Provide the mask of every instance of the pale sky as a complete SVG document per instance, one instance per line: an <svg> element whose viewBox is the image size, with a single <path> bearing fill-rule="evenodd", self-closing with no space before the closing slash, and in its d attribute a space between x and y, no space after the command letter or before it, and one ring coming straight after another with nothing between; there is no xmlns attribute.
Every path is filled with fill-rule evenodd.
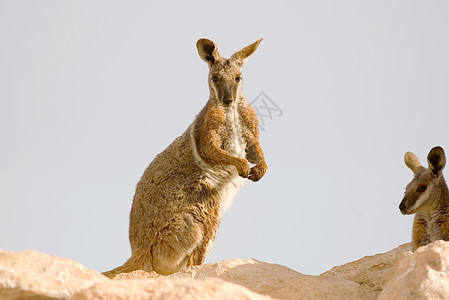
<svg viewBox="0 0 449 300"><path fill-rule="evenodd" d="M277 106L271 117L263 117L264 125L260 140L268 165L267 175L257 183L248 181L225 214L208 262L237 258L251 258L284 265L305 274L318 274L338 265L369 255L390 250L410 240L413 216L402 216L398 208L406 185L413 176L402 160L406 151L413 151L426 166L427 152L438 144L449 151L449 1L378 0L368 1L228 1L219 3L207 1L162 2L138 1L0 1L0 249L15 251L33 249L53 255L72 258L95 270L104 271L122 264L130 255L128 236L129 213L136 185L148 164L188 127L208 99L207 66L198 56L195 44L200 36L215 40L224 58L262 37L263 41L243 69L243 91L249 101L263 114L263 99Z"/></svg>

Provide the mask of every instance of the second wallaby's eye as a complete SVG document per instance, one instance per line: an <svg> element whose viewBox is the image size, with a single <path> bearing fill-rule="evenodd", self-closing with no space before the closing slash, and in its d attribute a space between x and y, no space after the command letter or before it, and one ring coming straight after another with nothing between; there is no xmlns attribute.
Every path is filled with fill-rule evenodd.
<svg viewBox="0 0 449 300"><path fill-rule="evenodd" d="M212 76L211 79L213 82L217 82L218 81L218 77L216 76Z"/></svg>
<svg viewBox="0 0 449 300"><path fill-rule="evenodd" d="M427 187L428 186L423 185L425 186L422 186L418 187L417 191L420 193L421 193L425 191L426 191Z"/></svg>
<svg viewBox="0 0 449 300"><path fill-rule="evenodd" d="M243 79L242 78L241 76L237 76L236 78L235 76L235 81L238 82L239 82Z"/></svg>

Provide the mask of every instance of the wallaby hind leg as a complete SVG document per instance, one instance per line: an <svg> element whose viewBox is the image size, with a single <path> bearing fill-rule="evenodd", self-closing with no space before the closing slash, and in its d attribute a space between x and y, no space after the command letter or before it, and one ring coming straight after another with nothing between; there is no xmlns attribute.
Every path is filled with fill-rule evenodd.
<svg viewBox="0 0 449 300"><path fill-rule="evenodd" d="M163 275L169 275L177 272L187 267L191 259L192 255L191 253L186 255L179 261L179 257L173 257L173 255L163 257L165 256L158 254L153 256L153 268L156 273ZM173 253L164 252L171 255Z"/></svg>
<svg viewBox="0 0 449 300"><path fill-rule="evenodd" d="M194 250L187 265L187 267L201 265L205 263L205 260L208 253L213 244L213 239L209 239L209 242L207 239L203 239L203 240L199 246Z"/></svg>
<svg viewBox="0 0 449 300"><path fill-rule="evenodd" d="M201 226L193 221L193 217L189 214L178 214L171 219L169 225L159 232L159 240L151 246L151 250L148 254L151 258L151 265L153 270L162 275L168 275L179 271L187 266L191 258L192 252L202 243L203 235L203 230Z"/></svg>

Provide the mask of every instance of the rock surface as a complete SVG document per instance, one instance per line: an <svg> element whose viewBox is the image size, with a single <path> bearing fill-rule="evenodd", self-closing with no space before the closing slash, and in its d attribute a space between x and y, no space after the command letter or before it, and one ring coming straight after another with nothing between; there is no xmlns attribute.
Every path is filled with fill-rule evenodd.
<svg viewBox="0 0 449 300"><path fill-rule="evenodd" d="M442 241L438 241L431 244L419 248L413 253L409 251L402 254L392 270L391 279L385 287L378 299L449 299L449 242Z"/></svg>
<svg viewBox="0 0 449 300"><path fill-rule="evenodd" d="M29 250L15 253L4 251L0 251L0 299L66 299L77 292L90 287L99 282L108 282L107 278L95 271L91 270L72 260L64 258L55 257L42 253Z"/></svg>
<svg viewBox="0 0 449 300"><path fill-rule="evenodd" d="M153 279L135 279L112 281L98 284L75 295L71 300L90 300L94 299L103 300L107 300L111 299L118 300L126 300L130 299L137 300L151 299L154 300L176 300L180 299L191 300L208 300L212 299L221 300L233 299L264 300L269 300L273 298L255 293L244 287L215 278L206 278L198 280L165 278L155 278Z"/></svg>
<svg viewBox="0 0 449 300"><path fill-rule="evenodd" d="M305 275L280 265L267 263L252 259L248 260L236 259L193 267L166 277L155 273L150 273L140 270L128 273L119 274L112 280L69 259L55 257L34 251L12 252L0 250L0 299L70 299L74 300L93 299L256 299L359 299L449 299L449 242L439 241L419 249L412 253L408 243L388 252L366 257L344 265L335 267L319 276Z"/></svg>
<svg viewBox="0 0 449 300"><path fill-rule="evenodd" d="M401 254L411 250L411 243L406 243L388 252L364 257L356 261L351 262L341 266L337 266L326 272L321 274L320 277L325 278L340 278L356 282L364 289L369 298L376 299L382 290L385 281L392 277L389 273Z"/></svg>
<svg viewBox="0 0 449 300"><path fill-rule="evenodd" d="M119 280L138 279L148 279L152 278L165 277L155 272L148 273L148 272L141 270L137 270L132 272L126 273L121 273L116 275L113 279L115 280Z"/></svg>
<svg viewBox="0 0 449 300"><path fill-rule="evenodd" d="M245 286L249 289L260 294L267 295L277 299L362 299L367 297L364 292L357 283L342 279L334 278L320 278L315 276L305 275L280 265L267 263L255 260L232 259L218 263L188 268L188 269L168 276L174 278L185 278L198 279L212 277L216 277L226 281Z"/></svg>

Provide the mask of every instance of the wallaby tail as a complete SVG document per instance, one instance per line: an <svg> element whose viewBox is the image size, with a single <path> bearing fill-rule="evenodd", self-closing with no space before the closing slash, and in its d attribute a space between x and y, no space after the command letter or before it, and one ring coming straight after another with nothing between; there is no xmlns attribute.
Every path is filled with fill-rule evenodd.
<svg viewBox="0 0 449 300"><path fill-rule="evenodd" d="M128 273L139 269L131 264L130 259L123 264L123 265L116 268L112 270L104 272L102 274L112 279L118 274L123 273Z"/></svg>

